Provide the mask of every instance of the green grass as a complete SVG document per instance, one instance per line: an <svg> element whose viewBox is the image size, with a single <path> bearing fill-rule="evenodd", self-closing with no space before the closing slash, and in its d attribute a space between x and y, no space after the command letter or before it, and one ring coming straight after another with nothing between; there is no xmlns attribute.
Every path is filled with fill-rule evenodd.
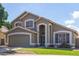
<svg viewBox="0 0 79 59"><path fill-rule="evenodd" d="M48 48L23 48L18 50L23 51L27 51L34 52L36 54L48 55L52 55L50 54L55 55L79 55L79 50L75 50L67 49L60 49Z"/></svg>

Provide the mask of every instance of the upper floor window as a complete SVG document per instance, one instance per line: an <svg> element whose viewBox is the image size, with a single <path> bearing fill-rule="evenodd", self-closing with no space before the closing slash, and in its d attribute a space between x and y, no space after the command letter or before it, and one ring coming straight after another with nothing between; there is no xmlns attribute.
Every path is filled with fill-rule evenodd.
<svg viewBox="0 0 79 59"><path fill-rule="evenodd" d="M15 22L14 26L17 27L18 26L22 26L22 22L18 21L16 22Z"/></svg>
<svg viewBox="0 0 79 59"><path fill-rule="evenodd" d="M25 26L30 28L34 28L34 20L33 19L29 19L25 21Z"/></svg>

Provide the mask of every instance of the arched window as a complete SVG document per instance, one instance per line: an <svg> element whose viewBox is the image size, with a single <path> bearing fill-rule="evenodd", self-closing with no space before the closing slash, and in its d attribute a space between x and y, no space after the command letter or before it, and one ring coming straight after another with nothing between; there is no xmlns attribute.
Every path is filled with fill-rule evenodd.
<svg viewBox="0 0 79 59"><path fill-rule="evenodd" d="M70 44L70 42L72 39L71 40L72 33L69 31L56 31L58 32L54 32L55 39L54 37L55 41L55 43L60 43L58 44L65 43Z"/></svg>
<svg viewBox="0 0 79 59"><path fill-rule="evenodd" d="M16 26L14 27L21 26L22 26L22 22L18 21L17 22L16 21L14 25Z"/></svg>
<svg viewBox="0 0 79 59"><path fill-rule="evenodd" d="M34 28L34 20L33 19L29 19L25 21L25 27L32 28Z"/></svg>

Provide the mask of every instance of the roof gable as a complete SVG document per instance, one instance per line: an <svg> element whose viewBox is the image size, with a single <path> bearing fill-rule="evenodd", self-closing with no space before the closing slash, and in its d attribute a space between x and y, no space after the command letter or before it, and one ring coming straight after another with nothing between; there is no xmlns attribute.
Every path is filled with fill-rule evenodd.
<svg viewBox="0 0 79 59"><path fill-rule="evenodd" d="M38 33L34 31L29 29L18 26L19 27L15 27L6 33L9 33L15 30L16 30L17 33L20 29L21 32L22 30L27 31L34 33Z"/></svg>
<svg viewBox="0 0 79 59"><path fill-rule="evenodd" d="M71 31L76 32L78 32L76 30L69 28L63 25L57 23L51 20L44 17L41 17L32 13L28 12L24 11L26 12L24 12L14 20L13 19L12 24L15 20L19 19L20 20L27 15L30 14L37 16L38 18L36 21L43 19L44 19L51 23L56 24L65 28Z"/></svg>
<svg viewBox="0 0 79 59"><path fill-rule="evenodd" d="M11 22L13 23L17 20L21 20L27 16L27 18L29 14L30 15L29 19L31 16L34 16L39 18L39 16L29 12L27 12L26 11L22 13Z"/></svg>

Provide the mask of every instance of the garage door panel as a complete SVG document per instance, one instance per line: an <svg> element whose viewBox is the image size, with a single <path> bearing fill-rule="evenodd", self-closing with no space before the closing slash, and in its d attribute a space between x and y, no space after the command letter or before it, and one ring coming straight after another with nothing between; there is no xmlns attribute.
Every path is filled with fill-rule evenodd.
<svg viewBox="0 0 79 59"><path fill-rule="evenodd" d="M29 47L29 43L30 37L29 35L25 35L19 34L17 35L13 35L9 36L9 46L15 46L18 47L16 46L21 47Z"/></svg>

